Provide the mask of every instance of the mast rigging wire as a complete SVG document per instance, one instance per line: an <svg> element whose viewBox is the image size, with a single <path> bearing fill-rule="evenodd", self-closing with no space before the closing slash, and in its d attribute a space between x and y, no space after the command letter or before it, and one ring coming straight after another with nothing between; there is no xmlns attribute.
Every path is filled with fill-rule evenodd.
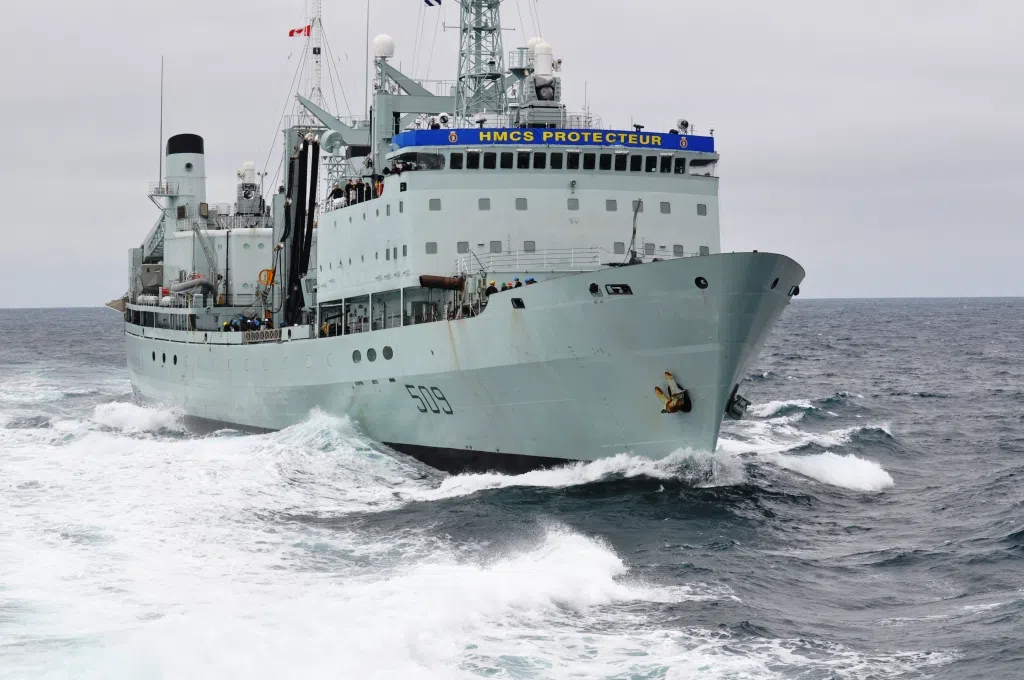
<svg viewBox="0 0 1024 680"><path fill-rule="evenodd" d="M302 58L299 60L295 74L290 85L282 111L277 120L274 133L263 172L264 176L269 165L273 152L274 145L277 139L280 125L284 118L298 79L306 59L306 52L304 49ZM277 179L280 170L280 166L270 185L271 190ZM265 199L270 194L263 194Z"/></svg>

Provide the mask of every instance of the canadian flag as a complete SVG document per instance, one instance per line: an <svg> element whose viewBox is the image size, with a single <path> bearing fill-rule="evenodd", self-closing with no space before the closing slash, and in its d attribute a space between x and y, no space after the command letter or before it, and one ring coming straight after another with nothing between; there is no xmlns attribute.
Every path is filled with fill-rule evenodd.
<svg viewBox="0 0 1024 680"><path fill-rule="evenodd" d="M289 30L289 37L309 37L311 34L311 25L307 25L303 28L293 29Z"/></svg>

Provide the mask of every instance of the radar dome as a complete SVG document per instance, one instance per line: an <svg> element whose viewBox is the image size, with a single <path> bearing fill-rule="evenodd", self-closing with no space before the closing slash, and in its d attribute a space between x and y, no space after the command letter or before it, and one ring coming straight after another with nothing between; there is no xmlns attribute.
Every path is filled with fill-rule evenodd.
<svg viewBox="0 0 1024 680"><path fill-rule="evenodd" d="M535 46L539 43L543 42L543 39L540 37L533 37L528 40L526 45L528 54L532 59L534 52Z"/></svg>
<svg viewBox="0 0 1024 680"><path fill-rule="evenodd" d="M551 76L553 72L553 48L548 42L540 41L534 45L535 73L541 76Z"/></svg>
<svg viewBox="0 0 1024 680"><path fill-rule="evenodd" d="M372 44L373 54L375 58L381 58L388 59L393 57L395 52L395 41L389 35L381 34L374 38Z"/></svg>

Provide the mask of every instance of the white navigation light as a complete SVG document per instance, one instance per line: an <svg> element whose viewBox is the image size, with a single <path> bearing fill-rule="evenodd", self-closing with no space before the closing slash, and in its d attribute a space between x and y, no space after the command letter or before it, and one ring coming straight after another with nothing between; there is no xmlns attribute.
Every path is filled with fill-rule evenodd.
<svg viewBox="0 0 1024 680"><path fill-rule="evenodd" d="M374 58L379 59L389 59L395 56L395 42L391 36L384 34L379 34L373 39L372 46Z"/></svg>

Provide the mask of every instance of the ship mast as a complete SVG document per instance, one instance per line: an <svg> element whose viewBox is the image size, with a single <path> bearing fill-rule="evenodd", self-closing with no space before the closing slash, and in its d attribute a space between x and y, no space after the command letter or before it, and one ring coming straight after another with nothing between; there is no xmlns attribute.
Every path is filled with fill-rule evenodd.
<svg viewBox="0 0 1024 680"><path fill-rule="evenodd" d="M459 0L461 12L460 25L460 48L455 105L456 118L461 118L463 124L472 124L473 117L481 112L493 116L504 116L507 112L507 98L504 77L504 59L501 33L500 8L501 0Z"/></svg>
<svg viewBox="0 0 1024 680"><path fill-rule="evenodd" d="M312 0L311 34L309 42L310 55L310 80L308 90L310 100L319 106L324 107L324 100L321 87L322 79L322 63L321 65L323 36L322 29L322 0Z"/></svg>

